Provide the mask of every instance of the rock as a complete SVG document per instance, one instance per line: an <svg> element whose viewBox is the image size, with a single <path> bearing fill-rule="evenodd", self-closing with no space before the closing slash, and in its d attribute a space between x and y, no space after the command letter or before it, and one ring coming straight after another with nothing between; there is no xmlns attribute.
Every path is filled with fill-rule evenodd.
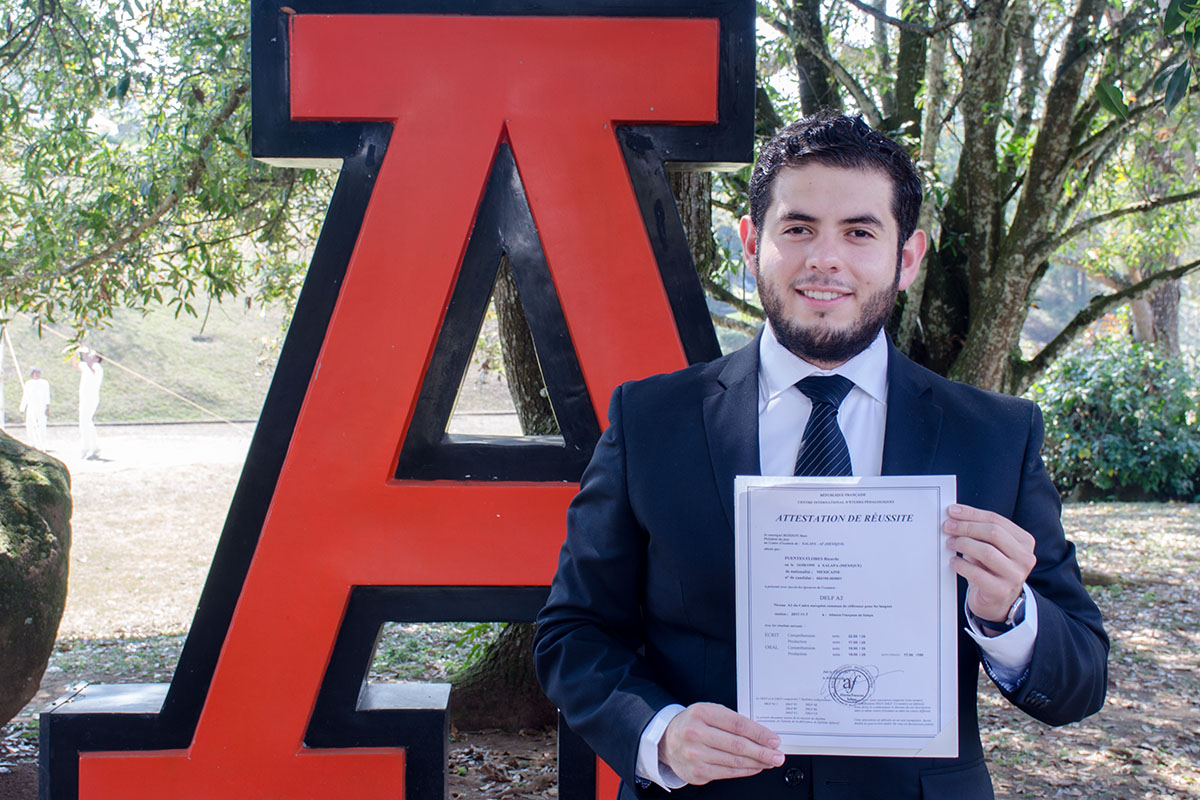
<svg viewBox="0 0 1200 800"><path fill-rule="evenodd" d="M37 692L53 647L66 600L70 538L71 496L68 470L61 462L0 432L0 726L10 721Z"/></svg>

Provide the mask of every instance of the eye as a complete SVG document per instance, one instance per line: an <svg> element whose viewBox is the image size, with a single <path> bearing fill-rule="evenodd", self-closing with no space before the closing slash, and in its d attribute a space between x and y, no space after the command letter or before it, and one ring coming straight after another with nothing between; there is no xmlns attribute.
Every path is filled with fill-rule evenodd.
<svg viewBox="0 0 1200 800"><path fill-rule="evenodd" d="M872 231L865 229L852 229L848 234L851 238L862 239L867 239L874 238L874 234Z"/></svg>

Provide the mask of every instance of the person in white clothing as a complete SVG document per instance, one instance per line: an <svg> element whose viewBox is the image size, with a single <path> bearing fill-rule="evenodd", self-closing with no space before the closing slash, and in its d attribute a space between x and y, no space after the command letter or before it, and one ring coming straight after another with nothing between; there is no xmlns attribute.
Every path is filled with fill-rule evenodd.
<svg viewBox="0 0 1200 800"><path fill-rule="evenodd" d="M24 412L28 444L40 450L46 450L46 434L48 413L50 402L50 386L48 381L41 377L41 370L35 366L30 373L30 379L24 382L22 399L18 410Z"/></svg>
<svg viewBox="0 0 1200 800"><path fill-rule="evenodd" d="M94 415L98 407L101 383L103 379L103 369L100 356L92 350L82 353L77 366L80 372L79 397L79 421L82 457L86 459L97 459L99 452L97 434L94 422Z"/></svg>

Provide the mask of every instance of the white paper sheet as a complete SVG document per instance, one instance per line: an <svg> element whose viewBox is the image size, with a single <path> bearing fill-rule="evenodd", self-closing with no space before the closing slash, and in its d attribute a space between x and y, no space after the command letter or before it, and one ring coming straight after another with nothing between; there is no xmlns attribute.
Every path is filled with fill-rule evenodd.
<svg viewBox="0 0 1200 800"><path fill-rule="evenodd" d="M738 710L779 734L785 753L897 756L957 757L957 586L941 527L956 490L954 476L811 478L739 476L735 484Z"/></svg>

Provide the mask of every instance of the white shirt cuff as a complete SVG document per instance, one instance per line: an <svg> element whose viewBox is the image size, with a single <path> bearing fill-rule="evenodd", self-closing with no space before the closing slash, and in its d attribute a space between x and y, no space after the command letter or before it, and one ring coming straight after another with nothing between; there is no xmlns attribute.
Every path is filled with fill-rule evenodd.
<svg viewBox="0 0 1200 800"><path fill-rule="evenodd" d="M637 760L635 768L635 776L640 779L652 782L667 790L680 788L686 785L669 767L659 761L658 754L658 747L668 725L684 709L683 705L672 704L662 708L651 720L644 729L640 738Z"/></svg>
<svg viewBox="0 0 1200 800"><path fill-rule="evenodd" d="M1038 616L1035 596L1026 583L1024 587L1025 607L1025 616L1022 622L1007 632L995 637L986 636L976 622L974 615L967 608L966 615L968 622L967 632L981 648L986 671L1001 687L1010 692L1014 691L1024 678L1031 662L1038 628Z"/></svg>

